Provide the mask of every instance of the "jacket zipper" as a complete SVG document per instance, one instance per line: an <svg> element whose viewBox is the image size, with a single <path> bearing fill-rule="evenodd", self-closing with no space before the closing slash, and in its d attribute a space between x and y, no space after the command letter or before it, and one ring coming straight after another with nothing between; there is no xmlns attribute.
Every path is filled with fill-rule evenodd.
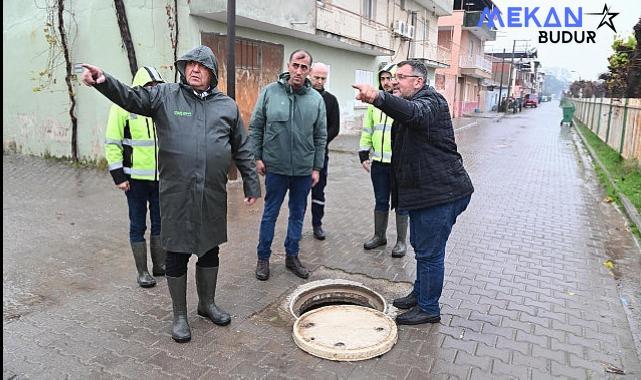
<svg viewBox="0 0 641 380"><path fill-rule="evenodd" d="M155 159L154 172L154 180L158 182L158 160L157 139L157 132L155 124L155 123L152 119L152 122L154 134L153 139L154 137L154 155ZM149 132L149 125L147 125L148 130Z"/></svg>
<svg viewBox="0 0 641 380"><path fill-rule="evenodd" d="M385 114L384 124L381 142L381 163L384 163L384 147L385 135L387 123L387 115Z"/></svg>

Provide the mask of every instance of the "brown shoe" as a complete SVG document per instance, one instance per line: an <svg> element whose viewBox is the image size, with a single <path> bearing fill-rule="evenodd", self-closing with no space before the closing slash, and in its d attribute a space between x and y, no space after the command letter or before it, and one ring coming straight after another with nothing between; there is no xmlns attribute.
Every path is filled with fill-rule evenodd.
<svg viewBox="0 0 641 380"><path fill-rule="evenodd" d="M309 272L302 264L298 258L298 256L286 256L286 267L296 275L301 278L306 279L309 277Z"/></svg>
<svg viewBox="0 0 641 380"><path fill-rule="evenodd" d="M269 267L269 260L258 259L257 264L255 275L258 280L264 281L268 280L270 274Z"/></svg>

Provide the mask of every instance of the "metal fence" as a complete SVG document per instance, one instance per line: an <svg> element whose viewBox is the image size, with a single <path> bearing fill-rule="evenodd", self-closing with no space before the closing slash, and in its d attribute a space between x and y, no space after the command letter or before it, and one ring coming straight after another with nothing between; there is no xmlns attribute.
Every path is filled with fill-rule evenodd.
<svg viewBox="0 0 641 380"><path fill-rule="evenodd" d="M576 105L575 117L584 124L604 142L619 153L623 158L636 160L641 164L641 99L637 98L574 98L569 100Z"/></svg>

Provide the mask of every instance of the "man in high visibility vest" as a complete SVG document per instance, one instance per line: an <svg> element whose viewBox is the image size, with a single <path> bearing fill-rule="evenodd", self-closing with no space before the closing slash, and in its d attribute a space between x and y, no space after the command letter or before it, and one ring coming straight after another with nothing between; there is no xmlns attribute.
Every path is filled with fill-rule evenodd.
<svg viewBox="0 0 641 380"><path fill-rule="evenodd" d="M375 195L374 228L374 236L364 243L364 248L370 250L387 244L386 233L390 208L391 184L392 132L393 119L374 106L370 105L365 116L363 129L361 135L359 151L359 158L364 169L370 172ZM396 209L397 242L392 251L392 257L403 257L406 252L406 241L408 225L408 211ZM379 89L391 93L393 89L392 82L392 77L396 69L396 64L390 64L383 68L378 74Z"/></svg>
<svg viewBox="0 0 641 380"><path fill-rule="evenodd" d="M124 191L127 198L130 224L129 229L129 239L138 275L136 280L141 287L154 287L157 281L149 274L147 264L147 248L145 239L147 212L148 208L151 222L150 247L154 276L163 276L165 272L165 253L161 246L160 237L161 225L159 199L159 183L157 159L158 147L155 124L151 118L131 113L114 104L111 108L106 132L105 151L110 173L117 188ZM156 69L152 67L141 67L134 77L133 86L153 86L164 81Z"/></svg>

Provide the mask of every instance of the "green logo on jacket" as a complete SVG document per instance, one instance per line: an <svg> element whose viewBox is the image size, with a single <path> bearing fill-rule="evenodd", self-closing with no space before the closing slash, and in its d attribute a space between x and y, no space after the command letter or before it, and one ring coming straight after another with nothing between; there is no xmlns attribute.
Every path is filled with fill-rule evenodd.
<svg viewBox="0 0 641 380"><path fill-rule="evenodd" d="M174 111L174 115L179 116L192 116L192 112L188 111Z"/></svg>

